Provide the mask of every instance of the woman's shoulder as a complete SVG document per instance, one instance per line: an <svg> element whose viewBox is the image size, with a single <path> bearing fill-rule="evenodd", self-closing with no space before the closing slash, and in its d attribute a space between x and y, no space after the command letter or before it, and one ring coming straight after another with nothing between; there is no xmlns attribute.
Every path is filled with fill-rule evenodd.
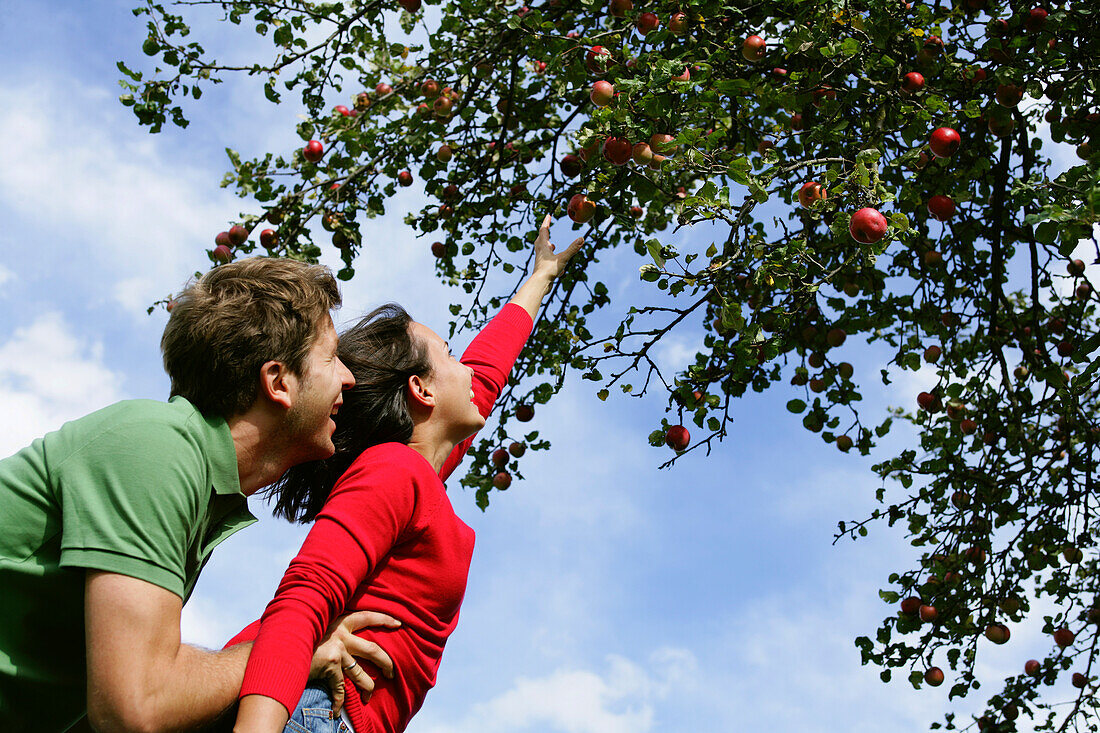
<svg viewBox="0 0 1100 733"><path fill-rule="evenodd" d="M372 446L363 451L349 467L343 478L354 476L374 476L385 475L391 478L403 477L413 482L424 482L433 483L441 481L429 462L418 452L406 444L398 442L388 442Z"/></svg>

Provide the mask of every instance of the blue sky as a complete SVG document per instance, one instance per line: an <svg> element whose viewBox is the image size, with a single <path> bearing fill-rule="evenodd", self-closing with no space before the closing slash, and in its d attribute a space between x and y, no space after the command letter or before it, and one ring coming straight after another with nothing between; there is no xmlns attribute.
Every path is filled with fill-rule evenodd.
<svg viewBox="0 0 1100 733"><path fill-rule="evenodd" d="M837 520L861 517L875 508L872 460L838 453L782 409L792 388L746 398L738 405L733 434L708 457L692 452L669 470L656 470L669 453L648 447L645 437L664 413L662 398L595 400L595 388L575 374L552 404L540 408L532 425L554 443L551 452L527 453L521 480L482 514L454 478L450 492L456 510L478 533L461 623L448 645L436 688L408 730L418 733L501 731L592 733L692 731L840 731L919 730L943 715L948 686L915 692L903 680L884 686L873 668L860 667L854 636L873 633L888 608L876 595L890 571L904 569L913 556L899 531L875 526L867 540L830 545ZM137 1L55 4L9 0L0 11L0 217L0 454L6 455L65 421L122 398L165 398L168 387L157 349L165 314L145 315L146 305L178 289L192 272L207 268L205 250L246 205L219 187L227 145L248 154L295 148L296 104L270 105L247 80L224 83L190 108L191 128L149 136L118 103L116 60L139 63L143 29L127 9ZM184 613L185 639L215 648L260 614L305 531L273 518L253 499L260 522L221 546ZM418 319L444 332L450 292L434 278L429 248L401 220L423 200L414 186L391 201L388 216L369 223L356 281L346 285L338 324L390 299L402 302ZM1036 629L1023 624L1004 648L981 644L978 674L987 691L1048 647ZM902 374L888 389L867 378L864 410L873 421L889 405L910 405L930 374ZM607 317L620 318L630 297L643 297L632 254L608 259L600 274L619 296ZM657 358L672 368L694 353L692 332L663 346ZM844 348L859 373L876 375L878 354L850 341ZM205 36L247 53L253 41L214 27ZM877 457L904 446L911 436L898 429ZM564 222L553 229L553 240L564 246L573 236ZM698 232L672 238L685 249L703 242Z"/></svg>

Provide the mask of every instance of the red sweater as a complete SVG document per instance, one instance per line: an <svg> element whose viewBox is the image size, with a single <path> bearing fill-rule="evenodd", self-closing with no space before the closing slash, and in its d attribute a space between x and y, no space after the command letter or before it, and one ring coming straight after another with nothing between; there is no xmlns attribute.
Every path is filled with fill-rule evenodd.
<svg viewBox="0 0 1100 733"><path fill-rule="evenodd" d="M376 677L374 693L365 704L351 681L345 678L346 708L357 733L402 732L434 684L444 645L455 627L466 586L475 533L454 513L443 484L472 444L473 435L454 449L438 476L424 457L401 442L377 445L365 450L339 479L260 621L253 623L230 641L230 645L255 638L240 695L260 694L274 699L293 711L305 687L313 650L334 616L362 609L389 613L403 623L399 629L363 629L358 635L378 643L395 662L395 680ZM509 304L472 341L460 361L474 368L475 401L483 415L488 416L532 328L531 319L523 308Z"/></svg>

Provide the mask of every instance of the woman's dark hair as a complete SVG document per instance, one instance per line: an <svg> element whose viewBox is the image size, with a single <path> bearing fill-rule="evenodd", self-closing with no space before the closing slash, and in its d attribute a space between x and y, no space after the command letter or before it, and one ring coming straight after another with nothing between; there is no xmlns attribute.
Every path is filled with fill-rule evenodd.
<svg viewBox="0 0 1100 733"><path fill-rule="evenodd" d="M410 376L429 377L431 366L426 345L410 333L411 316L399 305L391 302L376 309L339 336L338 356L354 375L355 385L343 393L343 404L335 418L336 428L333 437L336 453L328 459L303 463L291 468L280 480L264 491L265 497L275 500L274 513L292 521L309 522L316 518L336 481L362 452L372 446L387 442L407 443L412 437L413 421L406 402L406 385Z"/></svg>

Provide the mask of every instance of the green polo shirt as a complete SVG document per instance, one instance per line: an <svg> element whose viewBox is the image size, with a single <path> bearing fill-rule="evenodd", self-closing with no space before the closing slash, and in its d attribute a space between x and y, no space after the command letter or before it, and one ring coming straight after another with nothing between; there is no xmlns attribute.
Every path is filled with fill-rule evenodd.
<svg viewBox="0 0 1100 733"><path fill-rule="evenodd" d="M85 712L86 686L83 594L86 568L136 577L166 589L186 601L213 548L230 535L255 521L240 490L234 445L225 419L205 417L182 396L167 403L149 400L124 401L68 423L0 463L0 731L62 731Z"/></svg>

